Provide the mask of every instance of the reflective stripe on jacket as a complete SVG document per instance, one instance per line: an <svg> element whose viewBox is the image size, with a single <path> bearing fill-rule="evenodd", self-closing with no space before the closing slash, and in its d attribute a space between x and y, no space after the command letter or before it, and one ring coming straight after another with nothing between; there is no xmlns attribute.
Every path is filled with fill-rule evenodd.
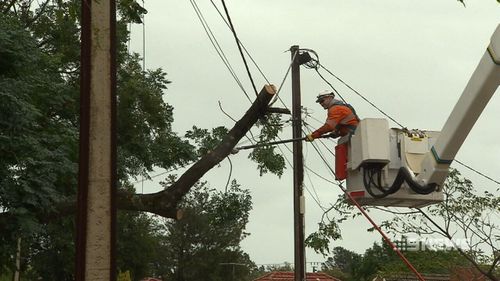
<svg viewBox="0 0 500 281"><path fill-rule="evenodd" d="M356 116L348 106L341 104L334 104L328 108L327 119L324 125L312 133L313 138L317 138L322 135L329 132L335 132L341 136L345 136L349 133L354 131L359 122Z"/></svg>

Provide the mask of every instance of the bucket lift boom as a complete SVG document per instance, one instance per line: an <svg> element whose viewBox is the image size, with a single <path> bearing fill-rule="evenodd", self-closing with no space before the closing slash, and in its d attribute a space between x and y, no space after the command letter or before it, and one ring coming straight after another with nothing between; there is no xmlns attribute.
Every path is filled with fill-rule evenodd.
<svg viewBox="0 0 500 281"><path fill-rule="evenodd" d="M348 146L343 151L348 152L347 161L344 166L347 171L346 175L347 191L362 205L394 206L407 207L419 207L443 201L442 187L448 174L449 167L475 123L500 84L500 24L491 38L491 42L445 124L441 132L429 131L410 131L399 129L389 129L387 119L368 118L361 120L355 133L351 138L345 137L339 140L338 146ZM342 163L336 163L337 169L342 169Z"/></svg>

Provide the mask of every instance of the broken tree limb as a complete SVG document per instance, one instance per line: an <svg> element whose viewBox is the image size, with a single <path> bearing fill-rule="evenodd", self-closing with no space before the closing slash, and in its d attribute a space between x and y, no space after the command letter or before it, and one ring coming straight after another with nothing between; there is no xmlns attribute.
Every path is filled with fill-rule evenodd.
<svg viewBox="0 0 500 281"><path fill-rule="evenodd" d="M118 208L128 210L143 211L153 213L164 217L178 219L182 216L181 212L177 209L177 205L185 194L200 180L202 176L229 155L236 145L259 119L267 113L268 104L276 92L276 88L272 85L265 85L251 106L240 120L239 119L217 147L197 161L170 186L166 189L156 193L148 194L143 194L121 193L118 199Z"/></svg>
<svg viewBox="0 0 500 281"><path fill-rule="evenodd" d="M118 191L117 197L117 206L119 210L140 211L156 214L166 218L180 219L182 216L182 211L177 208L179 202L202 177L206 173L230 154L232 150L258 120L267 113L268 104L276 92L274 85L266 85L260 92L256 99L243 116L239 119L217 147L201 158L195 163L172 184L166 189L156 193L148 194L138 194L123 190ZM64 216L74 215L76 211L76 199L58 203L52 210L36 211L34 215L40 222L45 223L55 220ZM15 219L16 215L7 211L0 214L0 230L4 230L7 225Z"/></svg>

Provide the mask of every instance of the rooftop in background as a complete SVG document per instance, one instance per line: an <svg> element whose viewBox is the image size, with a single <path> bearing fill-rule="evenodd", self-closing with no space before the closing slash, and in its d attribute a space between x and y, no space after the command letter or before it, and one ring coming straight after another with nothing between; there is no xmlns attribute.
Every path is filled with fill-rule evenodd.
<svg viewBox="0 0 500 281"><path fill-rule="evenodd" d="M289 272L277 271L279 272L274 272L268 273L254 280L255 281L293 281L294 279L294 272ZM328 275L324 273L306 273L306 281L341 281L341 280Z"/></svg>

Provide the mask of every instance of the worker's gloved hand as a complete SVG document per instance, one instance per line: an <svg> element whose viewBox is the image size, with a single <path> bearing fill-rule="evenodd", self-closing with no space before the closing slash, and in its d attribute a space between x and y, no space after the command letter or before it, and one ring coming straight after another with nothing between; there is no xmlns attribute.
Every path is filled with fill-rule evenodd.
<svg viewBox="0 0 500 281"><path fill-rule="evenodd" d="M306 134L305 141L310 142L314 141L314 136L313 138L312 134L308 134L307 136Z"/></svg>

